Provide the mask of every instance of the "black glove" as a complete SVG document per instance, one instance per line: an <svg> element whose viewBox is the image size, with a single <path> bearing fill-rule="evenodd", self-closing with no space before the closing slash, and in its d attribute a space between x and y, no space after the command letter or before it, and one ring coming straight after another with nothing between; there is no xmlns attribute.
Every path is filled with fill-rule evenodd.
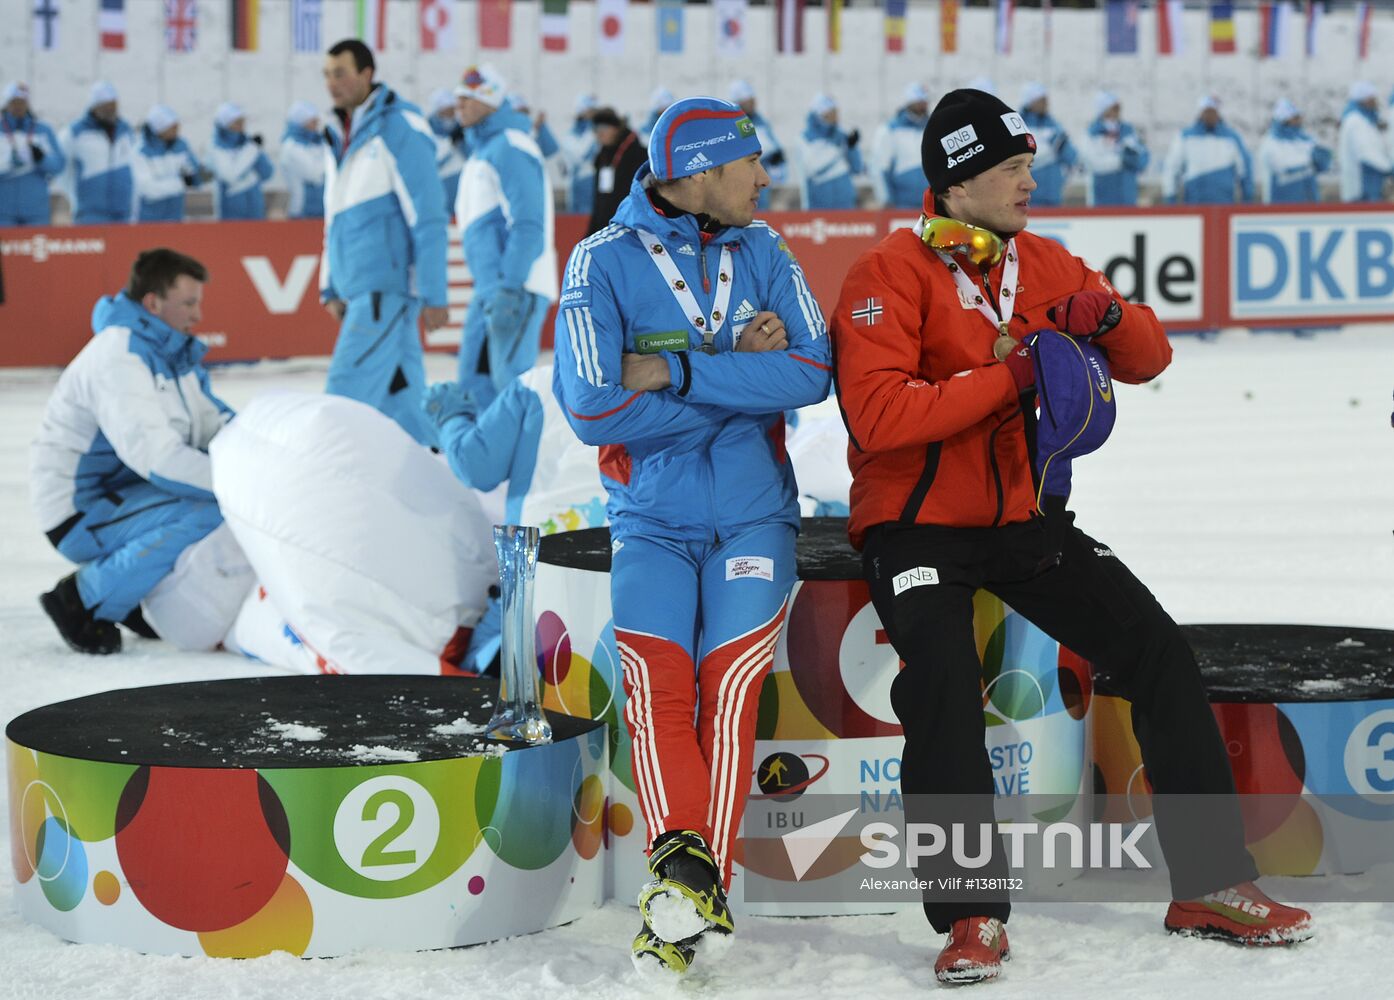
<svg viewBox="0 0 1394 1000"><path fill-rule="evenodd" d="M36 164L42 162L46 155L43 148L39 145L31 143L30 148L33 162Z"/></svg>
<svg viewBox="0 0 1394 1000"><path fill-rule="evenodd" d="M263 136L259 134L254 134L249 137L251 142L260 147L263 145Z"/></svg>
<svg viewBox="0 0 1394 1000"><path fill-rule="evenodd" d="M186 187L191 188L196 187L199 182L197 175L190 173L184 173L180 175Z"/></svg>
<svg viewBox="0 0 1394 1000"><path fill-rule="evenodd" d="M453 128L449 137L452 144L457 145L461 144L464 139L464 129L462 125L456 124Z"/></svg>
<svg viewBox="0 0 1394 1000"><path fill-rule="evenodd" d="M783 151L778 149L764 157L764 161L767 165L775 167L782 166L785 162L785 155Z"/></svg>
<svg viewBox="0 0 1394 1000"><path fill-rule="evenodd" d="M847 134L846 145L849 150L855 148L858 144L860 140L860 129L855 129Z"/></svg>

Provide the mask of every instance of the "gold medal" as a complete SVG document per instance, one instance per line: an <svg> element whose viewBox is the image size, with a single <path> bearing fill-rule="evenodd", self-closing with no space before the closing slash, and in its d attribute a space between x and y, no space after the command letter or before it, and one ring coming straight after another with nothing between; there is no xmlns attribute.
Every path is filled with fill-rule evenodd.
<svg viewBox="0 0 1394 1000"><path fill-rule="evenodd" d="M1017 340L1008 334L1004 325L1000 328L1004 331L998 336L993 345L993 353L996 360L1003 361L1014 350L1019 346Z"/></svg>

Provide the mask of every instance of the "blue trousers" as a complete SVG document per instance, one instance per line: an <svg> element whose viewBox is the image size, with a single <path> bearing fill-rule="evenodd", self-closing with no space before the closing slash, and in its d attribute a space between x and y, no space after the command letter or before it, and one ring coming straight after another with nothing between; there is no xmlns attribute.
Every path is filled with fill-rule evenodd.
<svg viewBox="0 0 1394 1000"><path fill-rule="evenodd" d="M488 293L476 297L467 312L459 355L459 382L472 396L481 412L519 375L531 369L536 362L540 348L541 328L550 303L546 297L528 292L529 304L518 333L497 338L490 333L483 306Z"/></svg>
<svg viewBox="0 0 1394 1000"><path fill-rule="evenodd" d="M762 685L772 665L796 569L793 526L777 523L758 525L717 543L679 541L628 534L616 543L611 567L614 629L624 673L626 723L632 739L631 755L636 787L650 843L665 831L690 829L704 834L729 884L734 845L752 781L755 727Z"/></svg>
<svg viewBox="0 0 1394 1000"><path fill-rule="evenodd" d="M330 362L326 392L362 401L391 418L419 442L430 443L434 437L420 408L426 382L418 321L421 305L418 299L397 294L373 292L350 299Z"/></svg>
<svg viewBox="0 0 1394 1000"><path fill-rule="evenodd" d="M223 521L216 502L175 496L145 482L98 501L56 542L59 553L78 565L77 584L80 598L99 620L122 621L137 605L171 571L181 552L211 532Z"/></svg>

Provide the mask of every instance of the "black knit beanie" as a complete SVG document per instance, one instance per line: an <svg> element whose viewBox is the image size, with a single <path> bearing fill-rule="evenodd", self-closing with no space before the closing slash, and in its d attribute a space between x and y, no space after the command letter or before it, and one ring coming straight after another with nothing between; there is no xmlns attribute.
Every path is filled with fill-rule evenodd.
<svg viewBox="0 0 1394 1000"><path fill-rule="evenodd" d="M921 149L923 171L932 190L940 195L951 185L961 183L1018 154L1036 152L1036 143L1020 115L995 96L976 89L959 89L946 94L932 111L923 135Z"/></svg>

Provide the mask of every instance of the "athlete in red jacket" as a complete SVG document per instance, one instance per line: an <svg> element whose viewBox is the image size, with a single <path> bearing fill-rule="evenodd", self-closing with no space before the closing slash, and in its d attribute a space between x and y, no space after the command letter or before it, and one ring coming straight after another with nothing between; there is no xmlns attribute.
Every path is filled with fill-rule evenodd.
<svg viewBox="0 0 1394 1000"><path fill-rule="evenodd" d="M984 745L981 672L973 631L973 593L986 588L1061 643L1114 675L1128 692L1147 774L1156 793L1159 839L1168 863L1174 898L1165 920L1168 930L1253 944L1288 944L1311 936L1309 914L1274 902L1251 884L1258 872L1245 846L1233 779L1193 654L1174 622L1111 550L1076 528L1062 498L1039 498L1032 456L1035 366L1021 338L1045 327L1094 341L1121 382L1145 383L1171 360L1166 335L1150 309L1122 301L1103 277L1055 242L1026 234L1034 141L1018 114L984 91L962 90L948 94L933 112L921 146L929 189L919 227L894 233L856 261L845 281L832 323L839 397L851 437L851 540L861 550L875 608L905 666L892 685L892 704L906 736L901 779L908 821L993 822L992 769ZM994 978L1006 956L1007 894L955 899L927 891L924 908L934 929L951 935L935 966L939 980L958 983ZM1210 792L1204 815L1181 815L1166 795ZM922 880L964 873L938 857L915 869ZM965 873L1000 877L1009 874L999 840L988 868Z"/></svg>

